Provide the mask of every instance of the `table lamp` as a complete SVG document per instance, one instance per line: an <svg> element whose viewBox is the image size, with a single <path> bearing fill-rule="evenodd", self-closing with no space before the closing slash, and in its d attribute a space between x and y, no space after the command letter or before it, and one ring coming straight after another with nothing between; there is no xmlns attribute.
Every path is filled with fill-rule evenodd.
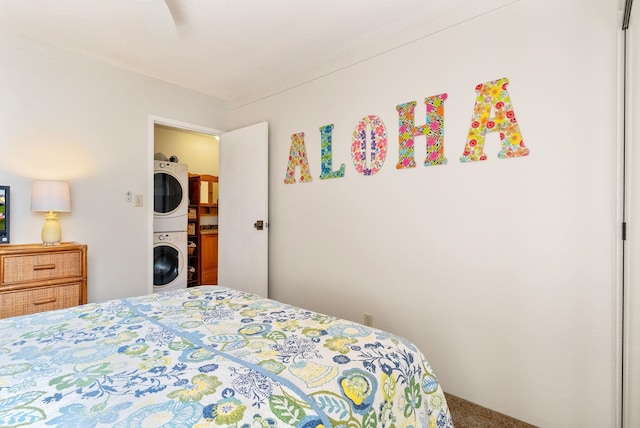
<svg viewBox="0 0 640 428"><path fill-rule="evenodd" d="M42 229L41 237L45 246L59 245L61 240L61 229L58 223L56 212L70 212L70 198L69 183L60 181L35 181L32 183L31 206L31 211L43 211L48 213L45 216L45 223Z"/></svg>

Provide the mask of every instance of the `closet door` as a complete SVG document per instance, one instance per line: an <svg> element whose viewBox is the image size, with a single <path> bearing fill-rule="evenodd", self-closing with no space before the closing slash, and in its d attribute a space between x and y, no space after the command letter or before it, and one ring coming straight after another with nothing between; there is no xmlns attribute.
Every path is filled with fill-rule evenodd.
<svg viewBox="0 0 640 428"><path fill-rule="evenodd" d="M625 243L624 274L624 303L623 320L624 324L623 339L623 427L640 427L640 366L640 29L639 25L640 9L636 6L632 11L629 27L626 31L626 104L625 155L626 175L625 179L627 238Z"/></svg>

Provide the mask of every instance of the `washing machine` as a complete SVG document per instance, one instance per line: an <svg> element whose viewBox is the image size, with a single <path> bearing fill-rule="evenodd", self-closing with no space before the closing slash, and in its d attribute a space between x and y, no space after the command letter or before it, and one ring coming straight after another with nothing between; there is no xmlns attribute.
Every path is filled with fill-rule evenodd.
<svg viewBox="0 0 640 428"><path fill-rule="evenodd" d="M187 231L187 217L189 201L189 186L187 165L171 162L154 160L154 211L153 228L154 232L164 232Z"/></svg>
<svg viewBox="0 0 640 428"><path fill-rule="evenodd" d="M182 232L153 232L154 243L153 252L153 292L159 292L187 288L187 231Z"/></svg>

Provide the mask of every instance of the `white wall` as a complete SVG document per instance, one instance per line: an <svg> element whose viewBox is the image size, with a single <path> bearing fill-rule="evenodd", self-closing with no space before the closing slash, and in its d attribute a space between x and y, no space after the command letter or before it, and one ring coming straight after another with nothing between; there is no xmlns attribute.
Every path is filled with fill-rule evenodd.
<svg viewBox="0 0 640 428"><path fill-rule="evenodd" d="M210 135L199 133L185 131L180 129L157 126L154 133L155 138L154 151L162 153L168 158L173 155L177 156L180 163L188 164L188 172L191 174L201 174L218 175L219 143L218 139Z"/></svg>
<svg viewBox="0 0 640 428"><path fill-rule="evenodd" d="M360 322L365 312L373 314L375 325L412 339L424 350L446 391L543 427L608 427L616 424L617 237L616 187L617 173L617 4L609 0L524 0L383 55L233 112L231 129L268 119L270 126L270 295L277 299ZM498 136L491 133L486 144L487 162L460 163L474 104L476 84L504 77L510 80L509 91L530 157L497 160ZM397 104L417 100L416 124L424 123L424 97L448 92L445 110L445 166L423 167L425 139L416 139L418 168L397 171ZM350 162L351 134L360 118L373 114L383 118L389 133L389 157L380 173L367 177L358 175ZM313 182L284 185L291 134L305 131ZM345 162L348 171L343 179L320 180L320 126L333 123L333 169Z"/></svg>
<svg viewBox="0 0 640 428"><path fill-rule="evenodd" d="M155 80L124 72L72 55L6 35L0 35L0 145L1 149L0 184L11 186L11 243L40 243L40 231L44 220L42 214L30 212L30 187L33 179L62 179L71 182L72 212L59 215L64 240L88 244L89 280L87 285L90 302L151 292L152 202L153 151L150 143L150 115L221 130L226 127L228 112L217 106L213 98ZM143 195L145 203L143 208L136 208L124 198L127 191Z"/></svg>

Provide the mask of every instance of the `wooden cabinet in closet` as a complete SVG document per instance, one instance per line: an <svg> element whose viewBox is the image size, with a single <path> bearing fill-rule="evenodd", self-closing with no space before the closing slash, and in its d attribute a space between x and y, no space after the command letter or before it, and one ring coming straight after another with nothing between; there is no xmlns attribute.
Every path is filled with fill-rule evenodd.
<svg viewBox="0 0 640 428"><path fill-rule="evenodd" d="M200 285L217 285L218 244L218 231L207 219L218 215L217 191L218 177L210 175L201 175L191 174L189 178L189 193L190 203L188 221L188 237L191 248L189 258L189 266L190 274L188 286Z"/></svg>

